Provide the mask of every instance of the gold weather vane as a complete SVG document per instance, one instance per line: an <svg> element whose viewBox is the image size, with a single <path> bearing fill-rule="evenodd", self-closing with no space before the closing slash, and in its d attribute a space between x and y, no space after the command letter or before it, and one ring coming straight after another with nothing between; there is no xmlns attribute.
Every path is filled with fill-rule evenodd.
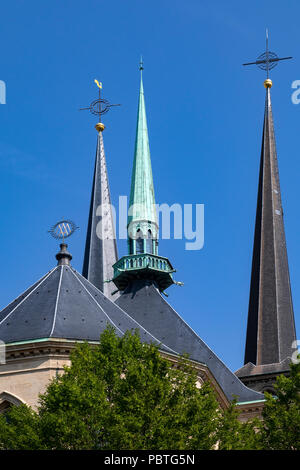
<svg viewBox="0 0 300 470"><path fill-rule="evenodd" d="M94 81L97 85L99 89L102 89L102 82L98 83L100 82L96 79Z"/></svg>
<svg viewBox="0 0 300 470"><path fill-rule="evenodd" d="M80 110L88 110L93 114L98 116L99 121L96 125L95 128L96 128L98 132L102 131L106 128L105 127L101 120L102 115L107 113L111 107L116 106L120 106L120 104L111 104L108 100L101 98L102 83L95 79L94 81L96 84L99 90L99 94L98 99L94 100L90 105L89 107L84 108L80 108Z"/></svg>
<svg viewBox="0 0 300 470"><path fill-rule="evenodd" d="M284 57L280 58L273 52L269 51L268 40L268 29L266 29L266 48L265 52L260 55L255 62L245 63L241 65L245 66L252 65L256 65L261 69L266 71L267 77L264 83L265 87L270 87L272 86L272 82L269 78L269 71L273 69L276 65L277 66L279 61L285 60L292 59L292 57Z"/></svg>

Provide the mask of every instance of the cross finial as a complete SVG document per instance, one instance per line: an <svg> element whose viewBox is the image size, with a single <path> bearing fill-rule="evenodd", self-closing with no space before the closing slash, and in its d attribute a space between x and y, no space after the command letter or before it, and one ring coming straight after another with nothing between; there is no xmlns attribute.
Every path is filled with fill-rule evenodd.
<svg viewBox="0 0 300 470"><path fill-rule="evenodd" d="M96 128L98 132L102 132L105 128L104 124L101 121L103 113L104 114L108 112L111 107L116 106L120 106L120 104L111 104L108 100L101 98L102 83L95 79L94 81L96 84L98 88L98 99L97 99L93 101L92 102L89 107L84 108L80 108L80 110L88 110L93 114L98 116L99 121L96 125L95 128Z"/></svg>
<svg viewBox="0 0 300 470"><path fill-rule="evenodd" d="M272 83L270 79L269 81L269 74L270 70L274 68L278 63L278 62L283 60L292 59L292 57L286 57L280 58L273 52L269 51L268 40L268 29L266 29L266 49L264 53L259 56L255 62L245 63L242 65L256 65L261 69L266 71L267 79L265 83L268 82L268 86L272 86Z"/></svg>

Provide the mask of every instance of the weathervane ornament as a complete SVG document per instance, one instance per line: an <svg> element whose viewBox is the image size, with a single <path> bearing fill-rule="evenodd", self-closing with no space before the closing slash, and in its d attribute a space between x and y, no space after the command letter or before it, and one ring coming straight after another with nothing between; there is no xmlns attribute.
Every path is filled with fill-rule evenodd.
<svg viewBox="0 0 300 470"><path fill-rule="evenodd" d="M270 88L272 86L272 82L269 77L269 71L273 69L277 64L278 66L278 62L284 60L292 59L292 57L286 57L280 58L273 52L269 51L268 42L268 29L266 29L266 50L264 53L259 56L255 62L246 63L242 64L245 66L250 65L256 65L261 69L266 71L267 77L264 83L264 84L266 88Z"/></svg>
<svg viewBox="0 0 300 470"><path fill-rule="evenodd" d="M98 132L102 132L105 128L104 124L101 121L101 117L102 115L107 113L111 107L116 106L120 106L120 104L110 104L108 100L101 98L102 82L99 82L96 78L94 81L98 87L99 93L98 99L95 100L91 102L90 106L85 108L80 108L80 110L88 110L93 114L98 116L99 121L95 126Z"/></svg>

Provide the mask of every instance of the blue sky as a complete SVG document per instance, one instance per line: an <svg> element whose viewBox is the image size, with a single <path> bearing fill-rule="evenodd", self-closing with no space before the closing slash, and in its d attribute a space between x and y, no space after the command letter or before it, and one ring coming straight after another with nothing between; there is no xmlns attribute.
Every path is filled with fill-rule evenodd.
<svg viewBox="0 0 300 470"><path fill-rule="evenodd" d="M291 55L294 59L280 65L273 73L272 97L287 241L296 323L300 330L299 198L299 133L300 105L291 104L291 82L299 78L299 24L300 4L296 1L266 1L239 2L235 0L207 2L202 0L109 0L53 0L47 3L36 0L12 0L1 5L1 56L0 77L7 85L7 105L0 105L0 134L1 242L0 309L54 266L57 243L46 231L63 216L75 220L80 228L69 242L74 267L81 272L96 143L95 119L87 112L78 112L79 108L88 105L96 96L95 77L102 81L104 94L111 102L123 104L105 117L104 139L113 203L118 202L118 195L129 195L134 144L139 82L138 66L140 54L145 58L144 84L155 189L157 203L205 203L205 245L201 251L185 251L185 240L160 241L160 254L169 257L177 271L176 279L185 283L184 287L170 287L168 301L233 371L243 363L264 103L263 72L255 68L243 68L241 64L256 58L265 48L265 27L269 28L270 49L282 56ZM126 253L126 242L119 243L119 255Z"/></svg>

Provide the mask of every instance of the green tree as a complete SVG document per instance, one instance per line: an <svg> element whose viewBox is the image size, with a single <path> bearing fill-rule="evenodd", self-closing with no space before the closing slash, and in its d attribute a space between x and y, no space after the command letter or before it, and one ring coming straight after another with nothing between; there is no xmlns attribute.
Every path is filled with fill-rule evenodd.
<svg viewBox="0 0 300 470"><path fill-rule="evenodd" d="M219 450L258 450L262 449L261 433L259 432L260 426L260 422L258 418L253 419L246 422L239 421L239 412L236 406L236 400L234 400L227 409L223 411L219 424L217 433Z"/></svg>
<svg viewBox="0 0 300 470"><path fill-rule="evenodd" d="M278 376L276 381L275 388L277 397L265 392L266 402L263 411L263 421L261 425L261 432L264 449L285 450L300 450L300 363L295 364L291 363L289 377L282 375Z"/></svg>
<svg viewBox="0 0 300 470"><path fill-rule="evenodd" d="M39 412L42 435L50 448L64 449L160 449L211 448L214 443L215 420L218 416L218 404L210 388L206 385L200 389L195 388L196 376L195 372L183 358L176 368L171 368L169 362L161 357L156 345L141 343L138 333L132 334L128 332L120 339L110 327L102 334L99 346L91 347L86 343L78 346L71 357L72 366L65 369L65 373L53 381L48 388L47 393L41 397Z"/></svg>
<svg viewBox="0 0 300 470"><path fill-rule="evenodd" d="M26 406L15 407L4 416L0 416L0 449L109 449L113 450L144 449L158 450L169 449L212 449L218 444L221 449L248 448L253 442L253 429L250 424L246 426L238 422L234 403L225 414L221 409L210 386L206 383L200 388L196 388L197 376L195 370L186 358L181 358L179 362L172 367L168 361L161 356L157 346L141 342L139 335L128 332L120 339L112 328L108 328L102 333L99 345L79 344L71 355L71 367L65 367L64 374L58 376L49 385L46 392L40 396L39 411L35 412Z"/></svg>
<svg viewBox="0 0 300 470"><path fill-rule="evenodd" d="M8 412L0 415L0 450L36 450L45 448L40 438L39 425L39 418L37 413L32 410L29 406L23 404L19 406L13 406Z"/></svg>

